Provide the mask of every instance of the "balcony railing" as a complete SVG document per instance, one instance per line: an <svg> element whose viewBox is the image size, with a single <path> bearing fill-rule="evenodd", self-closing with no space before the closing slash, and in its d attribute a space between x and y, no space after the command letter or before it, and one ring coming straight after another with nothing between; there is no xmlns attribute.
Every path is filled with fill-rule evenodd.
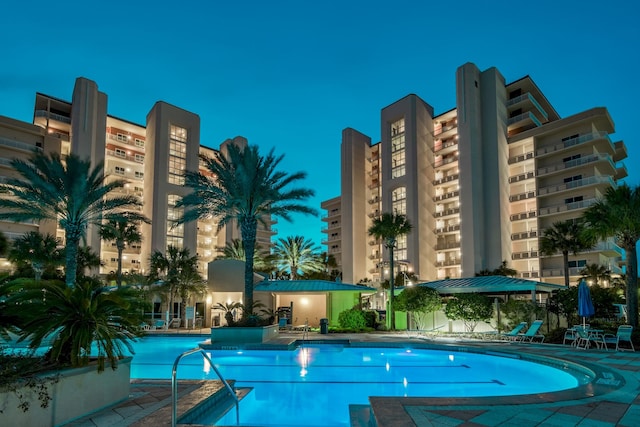
<svg viewBox="0 0 640 427"><path fill-rule="evenodd" d="M106 150L106 154L110 156L116 157L122 159L138 163L144 163L144 156L138 157L129 155L119 152L112 150Z"/></svg>
<svg viewBox="0 0 640 427"><path fill-rule="evenodd" d="M458 224L454 225L451 225L443 227L437 228L435 229L435 233L439 234L442 233L452 232L459 231L460 229L460 225Z"/></svg>
<svg viewBox="0 0 640 427"><path fill-rule="evenodd" d="M546 111L542 107L531 93L528 92L519 96L508 100L507 102L507 106L511 106L523 101L529 100L536 108L544 117L546 119L548 119L548 115Z"/></svg>
<svg viewBox="0 0 640 427"><path fill-rule="evenodd" d="M435 250L439 250L452 249L460 248L460 242L454 242L443 242L436 244Z"/></svg>
<svg viewBox="0 0 640 427"><path fill-rule="evenodd" d="M512 117L508 119L508 125L510 125L529 119L538 127L542 125L542 124L533 113L529 112L526 112L519 115Z"/></svg>
<svg viewBox="0 0 640 427"><path fill-rule="evenodd" d="M433 200L437 202L438 201L440 201L459 196L459 191L457 190L455 191L454 191L446 193L436 196L434 196Z"/></svg>
<svg viewBox="0 0 640 427"><path fill-rule="evenodd" d="M612 187L615 187L615 184L613 180L610 176L593 176L589 177L572 181L561 184L545 187L539 189L538 192L539 196L561 192L566 190L573 189L592 185L603 184L607 184Z"/></svg>
<svg viewBox="0 0 640 427"><path fill-rule="evenodd" d="M433 185L440 185L444 183L450 182L458 179L459 178L459 174L453 174L433 181Z"/></svg>
<svg viewBox="0 0 640 427"><path fill-rule="evenodd" d="M516 260L533 258L537 258L538 256L538 250L529 250L531 251L520 252L516 252L512 253L512 260Z"/></svg>
<svg viewBox="0 0 640 427"><path fill-rule="evenodd" d="M608 161L613 169L616 167L610 155L604 154L598 153L600 154L593 154L583 157L565 162L538 169L537 173L539 177L540 176L563 170L596 162L603 161Z"/></svg>
<svg viewBox="0 0 640 427"><path fill-rule="evenodd" d="M0 137L0 145L25 151L30 152L36 151L41 152L43 148L30 144L24 143L19 141L11 140L6 138Z"/></svg>
<svg viewBox="0 0 640 427"><path fill-rule="evenodd" d="M582 135L578 137L569 139L560 143L551 146L547 146L539 148L536 152L538 156L554 152L559 151L597 139L604 139L608 141L610 145L612 150L616 150L607 132L593 132L591 133Z"/></svg>
<svg viewBox="0 0 640 427"><path fill-rule="evenodd" d="M540 276L540 272L538 271L529 271L525 272L518 272L518 277L521 278L539 278Z"/></svg>
<svg viewBox="0 0 640 427"><path fill-rule="evenodd" d="M442 217L450 215L458 214L460 211L460 209L458 208L452 208L450 209L446 209L442 211L435 212L434 217Z"/></svg>
<svg viewBox="0 0 640 427"><path fill-rule="evenodd" d="M509 183L513 183L518 182L525 180L534 178L536 173L532 172L527 172L515 176L509 177Z"/></svg>
<svg viewBox="0 0 640 427"><path fill-rule="evenodd" d="M61 115L54 113L48 112L45 110L36 110L34 114L35 117L49 117L49 119L52 119L61 122L69 124L71 124L71 118L66 116Z"/></svg>
<svg viewBox="0 0 640 427"><path fill-rule="evenodd" d="M531 218L535 218L537 216L537 212L535 210L531 210L533 211L523 212L511 215L510 216L511 221L523 220Z"/></svg>
<svg viewBox="0 0 640 427"><path fill-rule="evenodd" d="M509 164L512 164L524 161L529 159L533 159L534 155L533 151L521 155L515 156L509 158L508 161Z"/></svg>
<svg viewBox="0 0 640 427"><path fill-rule="evenodd" d="M537 230L533 230L524 232L516 233L512 233L511 238L511 240L520 240L539 237L538 236L538 234Z"/></svg>
<svg viewBox="0 0 640 427"><path fill-rule="evenodd" d="M539 209L539 215L542 216L548 215L580 209L585 209L589 207L595 203L597 200L596 198L589 199L565 204L542 208Z"/></svg>
<svg viewBox="0 0 640 427"><path fill-rule="evenodd" d="M534 192L536 191L528 191L530 192L520 193L509 197L510 202L515 202L532 198L535 198L536 193Z"/></svg>
<svg viewBox="0 0 640 427"><path fill-rule="evenodd" d="M449 266L460 265L461 261L459 258L450 258L445 260L436 262L436 267L447 267Z"/></svg>
<svg viewBox="0 0 640 427"><path fill-rule="evenodd" d="M452 156L448 156L442 159L438 160L434 163L434 167L438 167L454 162L458 160L458 156L456 155Z"/></svg>
<svg viewBox="0 0 640 427"><path fill-rule="evenodd" d="M454 138L454 140L447 140L443 141L439 144L436 143L434 146L434 150L433 151L437 153L438 152L447 148L458 145L457 144L457 142Z"/></svg>

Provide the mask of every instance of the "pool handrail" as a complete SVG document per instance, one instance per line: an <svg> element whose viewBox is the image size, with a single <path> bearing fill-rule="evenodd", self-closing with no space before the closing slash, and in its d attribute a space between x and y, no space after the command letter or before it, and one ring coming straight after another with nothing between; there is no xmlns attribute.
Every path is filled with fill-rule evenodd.
<svg viewBox="0 0 640 427"><path fill-rule="evenodd" d="M234 390L224 378L205 351L201 348L195 348L184 352L177 357L173 365L171 382L172 392L172 417L171 426L176 427L177 423L177 370L179 362L182 358L198 352L202 353L202 354L235 401L236 411L236 425L239 425L239 400Z"/></svg>

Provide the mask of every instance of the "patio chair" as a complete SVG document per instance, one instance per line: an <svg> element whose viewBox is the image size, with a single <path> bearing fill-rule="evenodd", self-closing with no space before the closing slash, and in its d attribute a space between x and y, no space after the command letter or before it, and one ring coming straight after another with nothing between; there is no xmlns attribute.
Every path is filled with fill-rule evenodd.
<svg viewBox="0 0 640 427"><path fill-rule="evenodd" d="M523 329L527 326L527 322L521 322L514 328L509 332L501 334L500 333L498 337L499 339L508 340L517 340L519 335Z"/></svg>
<svg viewBox="0 0 640 427"><path fill-rule="evenodd" d="M284 330L288 329L287 318L283 317L284 318L280 318L278 322L279 330Z"/></svg>
<svg viewBox="0 0 640 427"><path fill-rule="evenodd" d="M534 340L540 340L540 343L544 342L545 335L537 333L544 322L541 320L535 320L527 330L525 333L520 333L515 340L521 342L534 342Z"/></svg>
<svg viewBox="0 0 640 427"><path fill-rule="evenodd" d="M164 320L161 320L159 319L154 322L153 323L153 329L167 329L167 325Z"/></svg>
<svg viewBox="0 0 640 427"><path fill-rule="evenodd" d="M632 341L632 337L633 326L627 325L622 325L618 327L616 335L608 334L603 335L604 348L608 350L608 344L616 344L616 351L631 351L636 352ZM630 347L631 348L620 348L620 342L628 342Z"/></svg>

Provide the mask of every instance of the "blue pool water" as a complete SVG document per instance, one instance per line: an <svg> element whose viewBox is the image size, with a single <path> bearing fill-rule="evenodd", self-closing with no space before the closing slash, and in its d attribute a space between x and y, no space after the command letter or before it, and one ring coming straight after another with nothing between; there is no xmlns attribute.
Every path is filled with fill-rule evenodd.
<svg viewBox="0 0 640 427"><path fill-rule="evenodd" d="M577 387L579 380L570 373L548 366L511 358L438 350L392 348L346 347L330 345L308 345L293 351L265 351L207 350L213 361L226 379L235 379L237 387L252 387L253 391L240 402L240 420L242 425L281 426L292 425L323 426L349 426L349 404L368 404L368 396L469 397L515 395L557 391ZM174 359L181 353L197 346L199 340L193 337L147 337L135 345L136 352L131 369L131 378L170 379ZM178 369L178 379L218 379L200 353L183 358ZM217 425L235 425L235 411L231 410L223 419L218 421ZM217 420L203 418L199 423L212 424Z"/></svg>

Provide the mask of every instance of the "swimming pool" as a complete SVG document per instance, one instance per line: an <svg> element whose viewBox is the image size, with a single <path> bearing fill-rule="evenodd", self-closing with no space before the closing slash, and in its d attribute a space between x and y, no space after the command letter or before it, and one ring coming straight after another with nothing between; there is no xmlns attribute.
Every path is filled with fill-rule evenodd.
<svg viewBox="0 0 640 427"><path fill-rule="evenodd" d="M398 348L357 347L324 344L320 345L306 345L293 351L266 350L261 351L217 350L207 351L225 379L236 379L236 387L252 387L253 391L240 402L240 422L245 425L277 426L301 424L309 426L349 426L349 404L368 404L368 396L476 397L514 395L558 391L576 387L587 380L553 367L508 357L499 357L483 354L437 350ZM193 337L147 337L135 345L136 351L131 368L131 378L170 379L174 359L181 353L195 347L200 340ZM183 359L178 370L178 379L218 379L201 355L196 354ZM217 425L235 425L235 411L231 411L225 418L218 421ZM214 424L215 419L200 419L201 424Z"/></svg>

